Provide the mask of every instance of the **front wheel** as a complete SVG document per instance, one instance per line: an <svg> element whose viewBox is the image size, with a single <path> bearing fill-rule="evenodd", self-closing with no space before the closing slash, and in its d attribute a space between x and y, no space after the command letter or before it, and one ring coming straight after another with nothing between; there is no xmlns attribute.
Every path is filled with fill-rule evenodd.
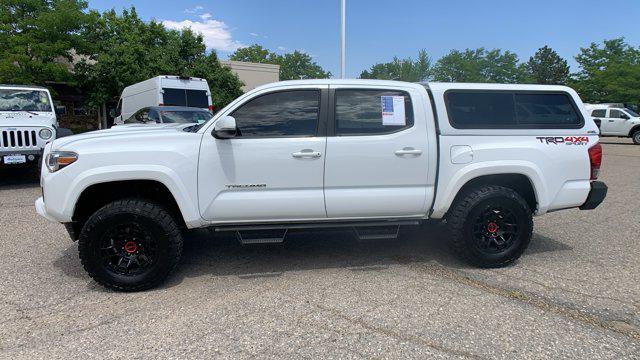
<svg viewBox="0 0 640 360"><path fill-rule="evenodd" d="M638 130L632 135L632 139L635 145L640 145L640 130Z"/></svg>
<svg viewBox="0 0 640 360"><path fill-rule="evenodd" d="M137 291L151 288L161 283L176 266L180 258L183 242L182 235L178 226L170 214L162 206L140 199L127 199L113 202L104 206L93 214L84 225L79 238L79 255L84 268L95 281L108 288L121 291Z"/></svg>
<svg viewBox="0 0 640 360"><path fill-rule="evenodd" d="M531 210L523 198L512 189L499 186L483 186L466 193L454 203L447 219L453 239L453 246L457 253L468 262L476 266L487 268L501 267L512 263L520 257L527 247L532 237L533 222Z"/></svg>

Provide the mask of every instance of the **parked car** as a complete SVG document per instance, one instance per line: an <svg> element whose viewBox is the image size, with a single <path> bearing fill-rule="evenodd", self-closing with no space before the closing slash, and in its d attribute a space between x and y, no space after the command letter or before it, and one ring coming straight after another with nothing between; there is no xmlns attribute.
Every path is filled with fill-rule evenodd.
<svg viewBox="0 0 640 360"><path fill-rule="evenodd" d="M46 143L51 141L57 137L65 136L71 133L68 129L59 128L50 93L46 88L27 85L0 85L0 167L30 167L40 169L40 161L43 149Z"/></svg>
<svg viewBox="0 0 640 360"><path fill-rule="evenodd" d="M124 121L123 125L132 124L182 124L193 123L200 124L209 120L213 116L209 111L200 108L169 106L157 106L153 107L147 107L140 110Z"/></svg>
<svg viewBox="0 0 640 360"><path fill-rule="evenodd" d="M608 187L597 180L602 158L597 128L574 90L564 86L430 83L426 84L370 80L303 80L276 83L259 87L238 98L203 125L119 132L101 131L52 142L45 150L47 158L42 176L43 196L35 202L36 211L47 219L65 224L71 238L79 241L79 256L88 274L105 287L129 291L147 289L160 283L179 262L183 240L182 230L207 227L217 231L233 231L243 244L282 242L289 228L353 227L361 239L397 237L399 227L446 220L454 249L466 260L479 267L499 267L513 263L522 255L532 238L532 216L569 208L594 209L604 200ZM540 105L553 112L540 117L535 110ZM534 111L517 113L518 106Z"/></svg>
<svg viewBox="0 0 640 360"><path fill-rule="evenodd" d="M124 89L118 102L116 109L111 116L114 117L114 124L123 124L126 119L128 119L141 109L153 106L178 106L199 108L211 111L213 110L210 90L207 81L201 78L183 77L163 75L152 78L129 86Z"/></svg>
<svg viewBox="0 0 640 360"><path fill-rule="evenodd" d="M640 145L640 115L634 111L625 107L621 104L591 104L586 107L593 120L599 125L601 136L608 136L627 137L631 138L636 145Z"/></svg>

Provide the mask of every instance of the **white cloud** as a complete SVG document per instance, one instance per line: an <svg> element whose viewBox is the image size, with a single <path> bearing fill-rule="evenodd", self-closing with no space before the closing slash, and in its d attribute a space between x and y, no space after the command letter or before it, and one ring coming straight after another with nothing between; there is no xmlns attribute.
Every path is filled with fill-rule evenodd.
<svg viewBox="0 0 640 360"><path fill-rule="evenodd" d="M184 10L184 13L191 14L195 14L201 12L204 8L203 6L199 5L196 6L192 8L188 8Z"/></svg>
<svg viewBox="0 0 640 360"><path fill-rule="evenodd" d="M213 16L209 13L207 12L205 13L204 13L198 16L203 20L207 20L211 18Z"/></svg>
<svg viewBox="0 0 640 360"><path fill-rule="evenodd" d="M286 47L282 46L279 46L278 45L277 50L282 51L286 51Z"/></svg>
<svg viewBox="0 0 640 360"><path fill-rule="evenodd" d="M254 37L258 37L259 35L259 34L252 32L251 32L248 34Z"/></svg>
<svg viewBox="0 0 640 360"><path fill-rule="evenodd" d="M202 21L182 20L184 21L163 20L162 22L166 28L170 29L179 30L189 28L196 33L202 34L206 47L212 49L219 50L225 52L232 52L246 45L232 39L232 37L227 25L221 21L210 19Z"/></svg>

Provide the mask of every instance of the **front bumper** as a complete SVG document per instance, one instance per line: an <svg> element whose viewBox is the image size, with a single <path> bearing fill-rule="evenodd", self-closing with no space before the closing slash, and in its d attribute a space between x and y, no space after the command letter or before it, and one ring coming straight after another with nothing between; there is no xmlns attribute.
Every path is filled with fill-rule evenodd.
<svg viewBox="0 0 640 360"><path fill-rule="evenodd" d="M41 216L52 222L59 222L52 215L47 212L43 197L39 197L35 202L35 204L36 212Z"/></svg>
<svg viewBox="0 0 640 360"><path fill-rule="evenodd" d="M608 188L604 182L598 181L593 181L591 184L591 189L586 200L584 204L579 207L580 210L590 210L594 209L600 205L604 200L606 196Z"/></svg>

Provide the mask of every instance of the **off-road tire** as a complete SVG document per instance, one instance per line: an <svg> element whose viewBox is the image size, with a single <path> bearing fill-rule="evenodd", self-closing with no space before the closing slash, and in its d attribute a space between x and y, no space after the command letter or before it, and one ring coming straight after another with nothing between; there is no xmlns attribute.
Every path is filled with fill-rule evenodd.
<svg viewBox="0 0 640 360"><path fill-rule="evenodd" d="M140 291L155 287L165 280L178 263L182 252L183 242L182 234L178 225L172 216L160 205L141 199L125 199L112 202L101 208L91 215L82 228L79 240L79 257L84 268L95 281L108 288L119 291ZM101 244L105 235L115 227L128 223L134 223L146 229L155 242L155 261L147 270L137 274L118 274L105 265L101 255Z"/></svg>
<svg viewBox="0 0 640 360"><path fill-rule="evenodd" d="M638 130L637 130L631 135L632 141L633 139L634 144L639 145L640 145L640 129Z"/></svg>
<svg viewBox="0 0 640 360"><path fill-rule="evenodd" d="M514 262L523 254L530 242L533 228L532 213L525 200L514 190L500 186L482 186L466 192L454 203L446 218L452 238L453 249L462 258L472 265L484 268L493 268L506 266ZM502 252L494 254L489 254L480 249L474 237L474 227L477 218L482 212L497 206L510 210L514 215L517 225L517 231L512 244Z"/></svg>

